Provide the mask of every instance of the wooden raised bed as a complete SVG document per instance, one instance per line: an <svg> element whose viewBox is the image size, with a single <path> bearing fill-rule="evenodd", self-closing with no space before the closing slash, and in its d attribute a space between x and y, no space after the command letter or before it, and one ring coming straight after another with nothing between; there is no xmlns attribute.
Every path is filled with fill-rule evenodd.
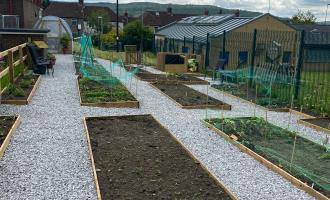
<svg viewBox="0 0 330 200"><path fill-rule="evenodd" d="M11 138L20 124L21 122L21 117L19 116L14 117L12 116L0 116L0 120L4 120L4 118L13 118L10 123L12 123L8 126L6 126L0 123L1 126L0 127L2 130L0 131L5 131L4 135L5 137L1 142L1 137L0 140L0 159L2 158L10 142Z"/></svg>
<svg viewBox="0 0 330 200"><path fill-rule="evenodd" d="M232 144L237 147L243 152L249 155L255 159L268 168L279 174L289 181L294 185L300 189L304 190L306 192L317 199L322 200L329 200L329 198L323 194L318 191L317 191L310 186L304 182L293 176L289 173L283 169L281 165L276 165L264 157L260 155L236 140L239 138L232 134L233 135L228 135L224 132L219 129L212 124L202 119L202 123L207 127L214 131L227 141L228 141Z"/></svg>
<svg viewBox="0 0 330 200"><path fill-rule="evenodd" d="M188 74L187 73L178 75L178 76L162 74L155 74L150 72L143 69L139 69L139 72L135 74L135 77L140 80L142 81L151 82L155 82L164 81L169 82L180 83L190 85L207 85L210 83L207 81L203 80L196 77L196 75ZM126 66L125 69L128 71L130 71L135 68L133 67Z"/></svg>
<svg viewBox="0 0 330 200"><path fill-rule="evenodd" d="M329 124L330 122L330 118L310 118L308 119L302 119L298 120L298 123L314 129L318 131L321 131L330 134Z"/></svg>
<svg viewBox="0 0 330 200"><path fill-rule="evenodd" d="M25 105L29 104L32 100L33 96L34 96L39 85L41 80L41 75L34 75L38 77L27 98L26 99L22 98L18 99L5 99L5 97L2 97L1 102L2 104L6 104L21 105ZM2 92L4 93L7 91L5 90Z"/></svg>
<svg viewBox="0 0 330 200"><path fill-rule="evenodd" d="M224 91L219 90L213 87L210 87L213 91L224 94L226 96L236 99L237 101L241 101L249 104L265 111L282 112L292 112L290 113L295 114L305 118L316 118L312 116L305 113L300 112L296 110L288 108L267 108L263 106L259 105L247 100L240 97L236 96Z"/></svg>
<svg viewBox="0 0 330 200"><path fill-rule="evenodd" d="M202 109L207 108L216 109L227 110L231 110L231 105L225 103L221 101L214 98L210 97L191 88L182 84L178 84L169 82L158 82L154 83L151 83L150 85L162 92L164 95L173 101L180 107L184 109ZM208 100L208 104L206 104L207 99Z"/></svg>
<svg viewBox="0 0 330 200"><path fill-rule="evenodd" d="M98 200L105 199L237 199L235 195L226 188L224 184L201 163L194 156L191 152L151 115L138 115L134 116L100 117L89 117L84 119L86 134L97 194Z"/></svg>
<svg viewBox="0 0 330 200"><path fill-rule="evenodd" d="M80 78L78 77L76 82L77 84L78 91L80 103L81 106L99 107L104 108L139 108L139 101L127 101L109 102L91 103L87 102L83 102L81 97L81 93L79 83ZM126 89L127 91L127 88Z"/></svg>

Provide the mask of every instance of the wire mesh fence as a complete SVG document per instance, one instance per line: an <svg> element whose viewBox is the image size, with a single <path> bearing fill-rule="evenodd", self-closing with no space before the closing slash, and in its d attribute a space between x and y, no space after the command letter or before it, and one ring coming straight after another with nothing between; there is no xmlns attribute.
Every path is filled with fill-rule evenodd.
<svg viewBox="0 0 330 200"><path fill-rule="evenodd" d="M293 31L289 32L281 31L259 30L255 30L251 32L225 32L219 36L197 37L188 35L181 39L166 38L164 41L160 39L155 41L155 48L157 52L189 53L202 54L205 58L205 71L212 69L218 74L215 78L219 82L213 86L254 102L260 105L275 108L291 108L317 116L330 116L330 32L297 32Z"/></svg>

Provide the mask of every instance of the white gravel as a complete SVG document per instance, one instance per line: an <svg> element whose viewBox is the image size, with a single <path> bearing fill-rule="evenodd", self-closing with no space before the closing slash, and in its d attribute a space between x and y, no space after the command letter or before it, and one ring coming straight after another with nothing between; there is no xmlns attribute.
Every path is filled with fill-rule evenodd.
<svg viewBox="0 0 330 200"><path fill-rule="evenodd" d="M87 151L87 147L82 120L82 116L95 116L141 114L150 113L156 118L190 149L197 158L202 162L232 191L241 199L313 199L309 195L295 187L279 175L269 170L249 156L241 152L212 131L201 125L200 119L205 118L206 110L184 110L177 107L175 103L170 100L145 82L138 81L138 93L136 94L136 80L130 81L124 81L140 102L141 109L109 109L80 107L76 87L72 57L67 55L57 55L57 62L54 79L49 76L44 76L39 89L31 104L27 106L16 106L0 105L0 114L12 114L19 113L22 117L22 124L14 136L9 148L0 164L0 199L96 199L96 195L92 175L92 171ZM210 95L233 105L233 111L225 111L223 116L251 116L251 110L235 100L225 97L216 92L211 92ZM190 86L201 91L207 88L204 86ZM208 115L218 116L222 113L208 111ZM105 66L109 66L109 61L99 60ZM282 114L281 121L286 122ZM313 136L315 140L320 136ZM278 120L273 120L278 124Z"/></svg>

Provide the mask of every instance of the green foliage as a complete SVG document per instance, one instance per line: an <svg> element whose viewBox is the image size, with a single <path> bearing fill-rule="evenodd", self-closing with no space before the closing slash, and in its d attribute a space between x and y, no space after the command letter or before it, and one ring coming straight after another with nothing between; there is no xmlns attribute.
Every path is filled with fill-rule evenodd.
<svg viewBox="0 0 330 200"><path fill-rule="evenodd" d="M147 51L152 49L153 33L150 29L142 25L141 21L135 21L131 22L124 27L123 34L123 41L125 45L136 45L139 50L141 46L141 41L143 41L143 50L145 50Z"/></svg>
<svg viewBox="0 0 330 200"><path fill-rule="evenodd" d="M298 13L292 16L291 22L294 24L314 24L316 23L316 19L317 19L314 14L310 11L309 10L307 11L298 10Z"/></svg>
<svg viewBox="0 0 330 200"><path fill-rule="evenodd" d="M20 83L19 87L20 85L20 87L25 89L29 88L32 84L33 83L31 79L23 79Z"/></svg>
<svg viewBox="0 0 330 200"><path fill-rule="evenodd" d="M104 43L115 43L116 41L116 29L112 29L111 31L105 34L102 34L101 37L101 41ZM122 37L123 34L121 30L119 33L119 38L123 38Z"/></svg>
<svg viewBox="0 0 330 200"><path fill-rule="evenodd" d="M60 43L63 49L64 48L68 48L69 47L70 37L68 35L64 35L64 36L60 38Z"/></svg>
<svg viewBox="0 0 330 200"><path fill-rule="evenodd" d="M42 3L42 5L44 9L48 7L50 3L50 1L48 0L43 0Z"/></svg>
<svg viewBox="0 0 330 200"><path fill-rule="evenodd" d="M330 160L330 152L328 152L323 154L318 158L322 159L326 159Z"/></svg>
<svg viewBox="0 0 330 200"><path fill-rule="evenodd" d="M12 95L16 97L24 97L25 95L23 90L21 90L23 89L19 87L12 84L9 84L7 88L6 92L8 95Z"/></svg>
<svg viewBox="0 0 330 200"><path fill-rule="evenodd" d="M87 21L89 26L94 28L99 32L101 32L102 29L101 26L103 24L103 34L108 32L111 30L111 26L109 23L111 19L109 17L108 13L104 10L97 10L99 11L94 11L88 16L87 17ZM101 17L102 17L102 24L101 23L101 19L98 18Z"/></svg>

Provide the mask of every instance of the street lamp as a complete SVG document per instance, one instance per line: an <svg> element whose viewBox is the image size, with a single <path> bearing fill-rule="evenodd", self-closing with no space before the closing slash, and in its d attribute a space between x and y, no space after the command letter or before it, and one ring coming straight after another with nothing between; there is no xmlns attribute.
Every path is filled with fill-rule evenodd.
<svg viewBox="0 0 330 200"><path fill-rule="evenodd" d="M117 16L116 27L117 27L116 34L117 51L118 53L119 51L119 4L118 0L116 2L116 12Z"/></svg>
<svg viewBox="0 0 330 200"><path fill-rule="evenodd" d="M327 24L327 19L328 9L330 4L327 4L326 14L325 19L325 24Z"/></svg>
<svg viewBox="0 0 330 200"><path fill-rule="evenodd" d="M102 49L102 47L101 34L103 34L103 17L102 16L98 16L99 28L99 49L103 50Z"/></svg>

